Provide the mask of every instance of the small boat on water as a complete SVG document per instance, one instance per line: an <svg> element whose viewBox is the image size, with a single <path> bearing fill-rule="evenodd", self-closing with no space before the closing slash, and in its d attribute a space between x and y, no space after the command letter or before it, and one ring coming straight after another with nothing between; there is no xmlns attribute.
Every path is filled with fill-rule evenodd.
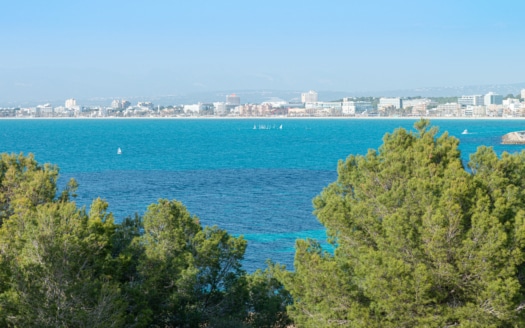
<svg viewBox="0 0 525 328"><path fill-rule="evenodd" d="M468 134L468 130L466 129L460 134Z"/></svg>
<svg viewBox="0 0 525 328"><path fill-rule="evenodd" d="M119 155L122 154L122 151L120 147L119 147L117 151L118 156Z"/></svg>

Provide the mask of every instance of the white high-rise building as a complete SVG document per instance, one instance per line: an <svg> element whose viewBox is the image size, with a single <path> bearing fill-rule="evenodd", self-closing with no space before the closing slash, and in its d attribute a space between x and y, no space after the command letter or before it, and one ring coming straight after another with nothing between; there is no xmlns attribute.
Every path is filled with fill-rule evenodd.
<svg viewBox="0 0 525 328"><path fill-rule="evenodd" d="M403 108L403 103L401 98L380 98L379 105L378 103L378 108L394 107L394 108L398 109Z"/></svg>
<svg viewBox="0 0 525 328"><path fill-rule="evenodd" d="M358 115L366 112L370 112L373 110L373 106L371 102L365 101L355 101L354 99L350 98L343 98L342 109L342 113L345 115Z"/></svg>
<svg viewBox="0 0 525 328"><path fill-rule="evenodd" d="M471 105L472 106L479 106L484 105L484 97L481 95L469 95L467 96L463 95L462 97L458 98L458 102L460 105L467 106Z"/></svg>
<svg viewBox="0 0 525 328"><path fill-rule="evenodd" d="M521 98L524 99L525 99L525 89L522 89L521 92Z"/></svg>
<svg viewBox="0 0 525 328"><path fill-rule="evenodd" d="M309 91L301 94L301 102L304 103L314 103L318 102L318 93L312 90Z"/></svg>
<svg viewBox="0 0 525 328"><path fill-rule="evenodd" d="M68 108L73 108L77 106L76 100L73 98L69 99L68 98L65 102L65 107Z"/></svg>
<svg viewBox="0 0 525 328"><path fill-rule="evenodd" d="M214 104L213 102L214 108L214 114L217 115L223 115L227 114L227 108L225 103L223 102L215 102Z"/></svg>
<svg viewBox="0 0 525 328"><path fill-rule="evenodd" d="M488 106L489 105L501 105L503 101L503 96L501 95L496 94L492 92L490 92L484 96L484 105Z"/></svg>

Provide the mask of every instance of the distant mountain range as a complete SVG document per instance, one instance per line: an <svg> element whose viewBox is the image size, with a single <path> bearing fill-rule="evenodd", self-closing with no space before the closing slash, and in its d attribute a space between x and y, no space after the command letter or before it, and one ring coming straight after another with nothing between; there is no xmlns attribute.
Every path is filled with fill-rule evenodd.
<svg viewBox="0 0 525 328"><path fill-rule="evenodd" d="M447 97L467 95L477 95L475 94L483 95L492 92L505 96L509 94L518 95L522 89L525 89L525 81L524 83L504 84L479 85L467 86L434 87L428 88L423 88L400 90L396 90L381 92L381 96L385 96L389 97L393 96L408 97L412 96L433 97Z"/></svg>
<svg viewBox="0 0 525 328"><path fill-rule="evenodd" d="M378 97L413 97L417 96L426 97L452 97L465 95L484 94L492 92L506 96L506 95L511 94L515 95L520 93L521 89L525 89L525 81L524 83L493 85L461 86L421 88L363 92L341 91L329 91L317 90L320 101L332 101L340 99L344 97L365 97L369 96ZM157 105L169 105L190 104L200 102L206 103L217 102L224 102L227 95L234 93L240 97L241 103L260 103L266 101L284 100L290 102L300 102L302 92L306 92L309 90L223 90L223 91L192 93L177 95L170 95L150 97L131 97L125 98L133 104L139 101L150 101ZM100 105L108 105L114 98L105 99ZM86 102L81 101L78 103L92 103L93 100L86 99Z"/></svg>
<svg viewBox="0 0 525 328"><path fill-rule="evenodd" d="M290 102L300 102L301 92L306 92L309 90L223 90L221 91L192 93L171 95L153 96L134 96L128 97L120 96L77 99L77 103L83 106L110 106L112 100L117 99L125 99L134 104L140 101L150 101L156 106L178 105L185 104L220 102L224 102L227 95L234 93L240 97L241 103L260 103L266 101L273 101L282 100ZM523 83L465 86L434 87L411 89L407 89L376 91L362 91L358 92L346 91L329 91L317 90L320 101L332 101L340 99L344 97L413 97L417 96L426 97L450 97L479 94L481 95L492 92L505 96L509 94L518 95L522 89L525 89L525 82ZM61 100L43 100L38 103L30 102L26 102L10 103L6 104L0 103L0 107L29 106L34 106L45 103L50 103L54 106L58 106L63 105L66 99Z"/></svg>

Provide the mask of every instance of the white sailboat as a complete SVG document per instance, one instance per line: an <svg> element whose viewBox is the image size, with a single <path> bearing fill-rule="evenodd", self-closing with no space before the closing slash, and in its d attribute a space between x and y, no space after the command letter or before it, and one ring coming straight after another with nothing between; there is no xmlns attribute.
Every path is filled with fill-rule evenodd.
<svg viewBox="0 0 525 328"><path fill-rule="evenodd" d="M468 134L468 130L466 129L461 133L464 134Z"/></svg>
<svg viewBox="0 0 525 328"><path fill-rule="evenodd" d="M122 151L120 147L118 147L117 152L118 155L122 154Z"/></svg>

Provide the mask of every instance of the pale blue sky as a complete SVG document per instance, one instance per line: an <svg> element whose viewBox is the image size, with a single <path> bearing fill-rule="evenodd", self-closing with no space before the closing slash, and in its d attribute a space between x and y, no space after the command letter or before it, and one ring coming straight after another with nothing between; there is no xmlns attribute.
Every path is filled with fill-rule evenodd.
<svg viewBox="0 0 525 328"><path fill-rule="evenodd" d="M107 0L75 1L18 1L0 0L0 101L122 96L157 96L202 91L261 89L286 90L322 90L359 92L428 87L516 83L525 82L525 41L525 1L407 0L325 1L202 1L154 1Z"/></svg>

